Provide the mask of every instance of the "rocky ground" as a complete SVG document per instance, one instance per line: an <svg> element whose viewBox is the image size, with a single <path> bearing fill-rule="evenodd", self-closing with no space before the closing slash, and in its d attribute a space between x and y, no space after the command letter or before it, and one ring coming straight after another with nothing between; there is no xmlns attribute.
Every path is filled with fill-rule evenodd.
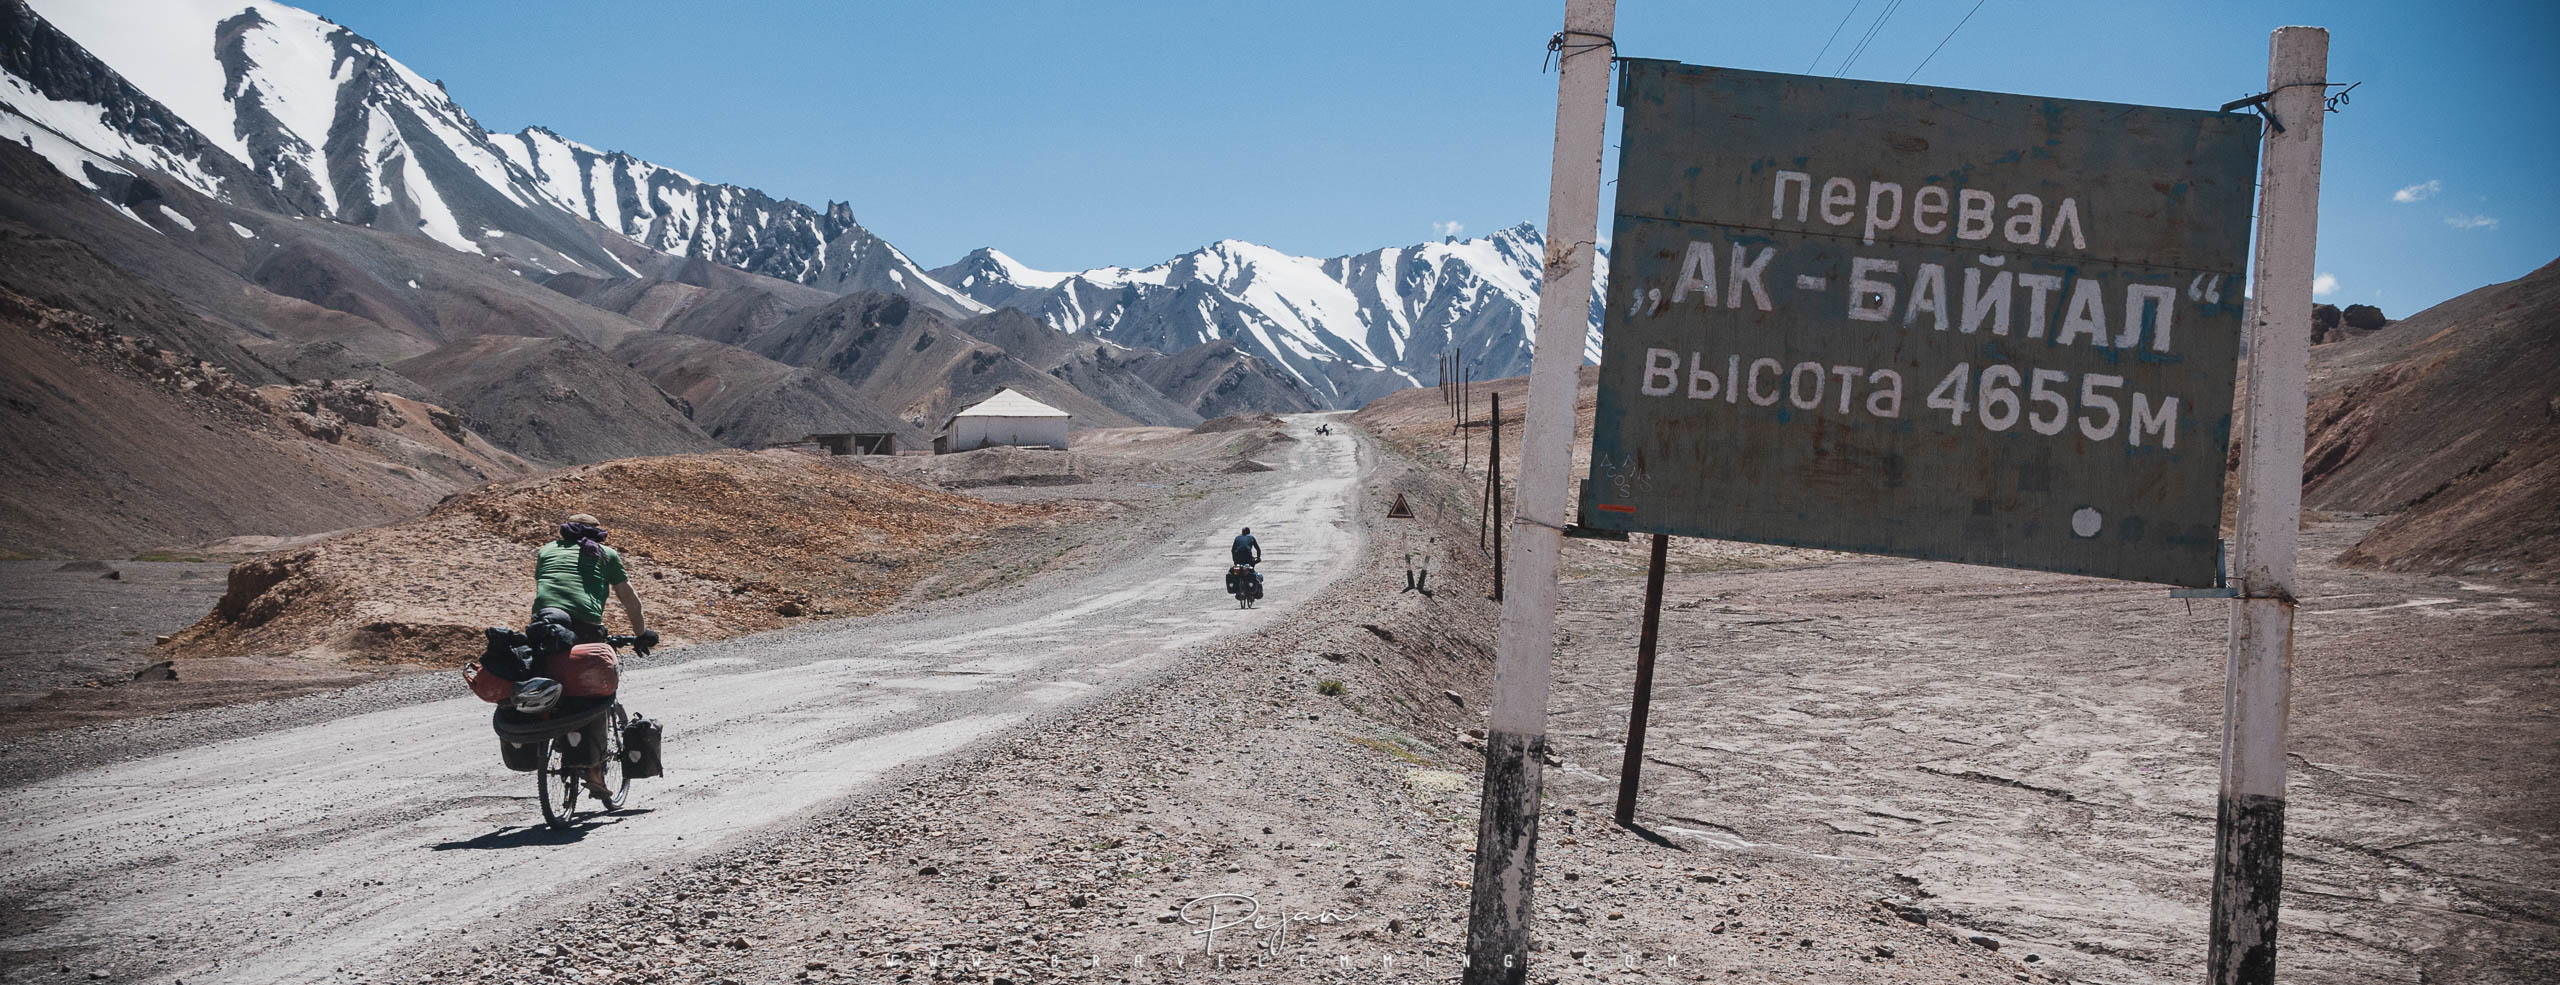
<svg viewBox="0 0 2560 985"><path fill-rule="evenodd" d="M11 602L0 610L0 666L11 668L8 687L0 692L0 708L15 712L56 688L101 690L126 681L155 660L154 641L202 615L220 595L228 565L202 562L48 561L0 561L0 595ZM16 725L22 716L14 714L0 720L0 730Z"/></svg>
<svg viewBox="0 0 2560 985"><path fill-rule="evenodd" d="M607 888L593 904L518 936L492 934L477 948L376 979L419 982L1034 981L1439 981L1453 978L1462 946L1476 796L1474 728L1484 701L1493 610L1482 560L1458 551L1443 558L1423 593L1404 592L1404 546L1417 537L1456 541L1466 529L1453 511L1388 521L1383 506L1396 492L1426 504L1450 498L1446 482L1393 460L1373 477L1361 513L1374 532L1358 572L1308 606L1320 614L1214 647L1182 671L1071 717L1049 721L713 858ZM1880 904L1881 888L1842 882L1780 854L1668 849L1606 822L1599 806L1558 801L1541 848L1542 963L1533 980L1884 981L2039 980L2042 955L1994 950Z"/></svg>
<svg viewBox="0 0 2560 985"><path fill-rule="evenodd" d="M1684 542L1671 584L1639 830L1610 822L1633 644L1637 544L1578 543L1564 601L1532 981L1942 982L1995 981L2183 982L2200 975L2223 628L2219 602L2172 602L2155 586L1730 545ZM1070 714L1045 717L714 853L620 877L546 913L394 966L346 969L347 979L405 982L1128 981L1450 981L1460 961L1493 611L1471 503L1476 491L1409 429L1424 464L1389 456L1362 491L1369 547L1357 570L1289 622L1213 646L1183 667ZM2532 587L2343 570L2331 562L2371 521L2320 523L2304 548L2307 583L2295 701L2295 769L2283 966L2289 982L2545 982L2560 972L2552 798L2555 597ZM1059 502L1116 490L1170 497L1237 494L1214 463L1141 461L1099 470L1064 452L941 464L935 481L985 496ZM1149 428L1099 440L1170 449L1211 437ZM1431 594L1402 591L1410 562L1429 565ZM1396 493L1417 507L1414 521L1382 517Z"/></svg>
<svg viewBox="0 0 2560 985"><path fill-rule="evenodd" d="M2210 887L2227 603L2173 601L2157 586L1939 564L1869 559L1793 568L1672 575L1668 583L1639 821L1693 851L1788 857L1798 869L1865 886L1941 923L1968 927L2071 977L2100 982L2186 982L2199 975ZM2297 624L2281 968L2291 982L2534 982L2560 979L2560 726L2551 669L2560 665L2560 594L2541 587L2354 571L2334 560L2372 526L2366 519L2318 523L2307 533L2303 568L2308 595ZM1550 748L1572 763L1550 790L1560 803L1610 804L1624 743L1640 580L1582 580L1567 587Z"/></svg>

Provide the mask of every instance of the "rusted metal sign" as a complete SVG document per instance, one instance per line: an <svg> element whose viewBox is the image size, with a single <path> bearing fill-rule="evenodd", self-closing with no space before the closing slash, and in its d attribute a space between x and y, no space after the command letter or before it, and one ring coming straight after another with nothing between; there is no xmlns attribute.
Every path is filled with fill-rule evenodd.
<svg viewBox="0 0 2560 985"><path fill-rule="evenodd" d="M1583 523L1597 528L1764 542L2202 586L2215 582L2259 121L2253 116L1727 70L1652 60L1625 60L1619 89L1624 122L1591 476L1583 491Z"/></svg>

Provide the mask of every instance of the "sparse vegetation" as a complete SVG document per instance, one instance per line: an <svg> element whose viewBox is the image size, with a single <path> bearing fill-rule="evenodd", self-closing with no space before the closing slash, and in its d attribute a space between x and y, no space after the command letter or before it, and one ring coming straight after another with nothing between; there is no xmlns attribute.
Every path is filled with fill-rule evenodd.
<svg viewBox="0 0 2560 985"><path fill-rule="evenodd" d="M1317 686L1318 693L1330 697L1338 697L1344 694L1346 689L1343 681L1328 678L1320 681Z"/></svg>

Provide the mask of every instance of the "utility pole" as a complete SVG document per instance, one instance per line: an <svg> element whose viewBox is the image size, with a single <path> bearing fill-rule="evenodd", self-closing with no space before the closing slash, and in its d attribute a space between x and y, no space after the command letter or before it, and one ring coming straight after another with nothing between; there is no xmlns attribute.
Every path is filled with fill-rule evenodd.
<svg viewBox="0 0 2560 985"><path fill-rule="evenodd" d="M2251 279L2256 304L2249 329L2248 374L2235 550L2240 594L2231 611L2208 965L2213 985L2270 985L2274 980L2282 870L2287 738L2305 425L2305 402L2329 34L2317 27L2282 27L2271 38L2255 266Z"/></svg>
<svg viewBox="0 0 2560 985"><path fill-rule="evenodd" d="M1487 725L1486 755L1463 981L1465 985L1524 985L1528 978L1532 886L1551 682L1558 562L1565 528L1577 382L1587 327L1611 69L1614 55L1614 0L1566 0L1563 29L1549 43L1558 55L1559 83L1542 285L1521 452L1522 475L1507 556L1496 558L1510 570L1511 589L1501 603L1493 701Z"/></svg>

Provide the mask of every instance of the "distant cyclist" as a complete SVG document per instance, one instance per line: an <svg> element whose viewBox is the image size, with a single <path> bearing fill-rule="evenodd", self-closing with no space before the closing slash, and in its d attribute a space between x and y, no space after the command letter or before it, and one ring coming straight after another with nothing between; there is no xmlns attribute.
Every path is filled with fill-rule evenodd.
<svg viewBox="0 0 2560 985"><path fill-rule="evenodd" d="M1232 543L1231 554L1234 564L1253 567L1261 562L1261 553L1256 539L1252 534L1250 527L1245 527Z"/></svg>

